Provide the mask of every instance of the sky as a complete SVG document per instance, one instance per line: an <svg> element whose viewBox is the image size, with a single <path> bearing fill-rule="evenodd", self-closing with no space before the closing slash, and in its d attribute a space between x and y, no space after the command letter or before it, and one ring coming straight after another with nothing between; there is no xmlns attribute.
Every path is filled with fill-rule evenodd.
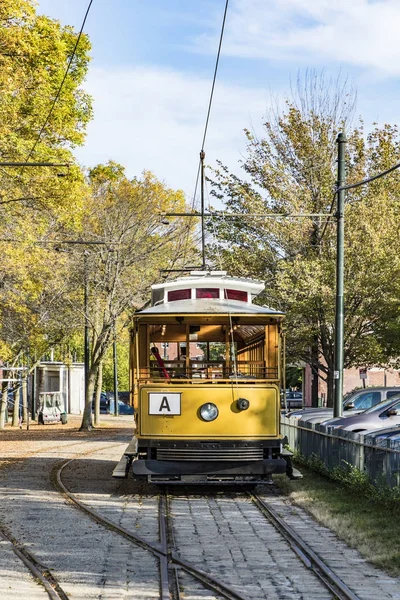
<svg viewBox="0 0 400 600"><path fill-rule="evenodd" d="M92 58L85 87L94 99L94 118L88 127L85 145L74 151L81 165L87 167L113 160L123 164L129 177L139 176L145 170L150 170L173 189L183 189L189 202L193 197L205 122L225 4L224 0L94 0L84 30L89 35L92 45ZM246 152L245 127L262 135L262 125L272 105L290 95L291 84L308 70L324 71L326 78L340 76L349 80L357 90L357 114L363 117L367 131L375 123L397 123L400 109L400 1L391 0L230 0L228 8L218 74L205 147L206 165L215 166L218 159L233 172L240 174L240 163ZM88 4L88 0L39 0L37 10L79 30Z"/></svg>

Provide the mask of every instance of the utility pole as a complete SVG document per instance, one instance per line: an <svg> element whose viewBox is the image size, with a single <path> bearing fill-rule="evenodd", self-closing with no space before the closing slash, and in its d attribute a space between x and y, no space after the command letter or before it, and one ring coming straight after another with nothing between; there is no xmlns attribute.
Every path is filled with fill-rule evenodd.
<svg viewBox="0 0 400 600"><path fill-rule="evenodd" d="M84 387L85 407L87 406L88 400L87 393L87 389L89 378L89 363L90 359L89 352L89 330L88 307L88 264L87 260L88 256L88 252L84 250L84 304L84 346Z"/></svg>
<svg viewBox="0 0 400 600"><path fill-rule="evenodd" d="M343 188L345 184L345 145L347 141L346 137L344 133L339 133L337 140L338 148L338 169L337 192L337 210L336 214L337 228L337 246L336 269L336 299L335 322L335 353L334 382L334 417L338 417L342 416L343 404L343 383L344 341L344 199L345 191Z"/></svg>
<svg viewBox="0 0 400 600"><path fill-rule="evenodd" d="M118 386L117 363L117 349L116 336L114 331L113 353L114 381L114 402L115 400L114 409L114 415L117 416L119 415L118 398Z"/></svg>
<svg viewBox="0 0 400 600"><path fill-rule="evenodd" d="M202 250L202 264L203 270L205 267L205 239L204 216L204 163L205 153L202 149L200 153L201 169L201 228Z"/></svg>

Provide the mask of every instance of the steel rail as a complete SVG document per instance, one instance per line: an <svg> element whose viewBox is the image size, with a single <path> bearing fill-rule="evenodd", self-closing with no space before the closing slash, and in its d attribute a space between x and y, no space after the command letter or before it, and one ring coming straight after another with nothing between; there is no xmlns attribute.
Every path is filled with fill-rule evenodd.
<svg viewBox="0 0 400 600"><path fill-rule="evenodd" d="M328 589L340 600L361 600L358 596L348 588L344 582L333 572L295 531L288 525L284 521L271 506L256 494L247 492L254 504L258 507L260 511L272 524L281 534L289 544L292 549L302 561L307 568L311 570Z"/></svg>
<svg viewBox="0 0 400 600"><path fill-rule="evenodd" d="M94 521L142 548L150 552L160 560L167 557L169 564L175 564L204 584L205 586L214 591L227 600L247 600L249 599L209 574L182 559L173 551L169 552L164 549L162 543L156 544L149 542L135 533L129 531L100 514L85 503L79 500L76 495L69 491L62 481L61 475L64 468L75 460L76 458L65 460L61 465L56 465L52 472L52 478L54 487L62 494L66 497L68 501L90 516ZM85 456L99 451L97 450L86 452Z"/></svg>
<svg viewBox="0 0 400 600"><path fill-rule="evenodd" d="M170 546L175 547L172 529L169 517L170 516L167 491L159 496L159 518L160 540L169 559L171 554ZM173 570L173 583L174 589L171 588L171 597L181 600L178 570L176 566L171 563L170 570ZM167 561L167 571L168 569L168 559ZM170 579L170 585L172 582Z"/></svg>
<svg viewBox="0 0 400 600"><path fill-rule="evenodd" d="M170 600L170 586L168 564L168 543L166 521L166 510L164 497L160 494L159 499L159 529L160 543L163 550L164 556L160 557L160 570L161 592L161 600ZM177 599L180 600L179 585L177 588Z"/></svg>
<svg viewBox="0 0 400 600"><path fill-rule="evenodd" d="M174 563L191 575L202 582L207 587L208 587L220 595L225 598L235 598L245 600L242 595L238 594L232 587L228 586L212 576L212 579L209 574L202 570L181 559L176 551L175 543L171 518L171 512L169 498L168 487L166 487L164 491L164 497L165 501L164 505L166 526L171 548L169 550L171 562ZM179 583L177 571L175 567L175 582L179 593Z"/></svg>
<svg viewBox="0 0 400 600"><path fill-rule="evenodd" d="M40 560L12 535L2 523L0 523L0 540L9 543L14 553L25 565L31 572L34 578L36 578L45 589L50 599L51 600L69 600L69 596L62 588L59 582L51 572L51 570L45 565ZM20 460L27 460L32 456L54 449L54 444L33 452L30 452L18 457L7 459L13 463ZM67 447L78 445L82 445L82 441L67 444ZM100 438L98 442L109 441L109 437L105 440Z"/></svg>
<svg viewBox="0 0 400 600"><path fill-rule="evenodd" d="M16 556L22 561L32 574L35 579L44 587L50 599L51 600L68 600L68 596L61 587L58 581L51 572L49 568L45 565L23 546L2 526L0 526L0 539L11 544L11 547Z"/></svg>

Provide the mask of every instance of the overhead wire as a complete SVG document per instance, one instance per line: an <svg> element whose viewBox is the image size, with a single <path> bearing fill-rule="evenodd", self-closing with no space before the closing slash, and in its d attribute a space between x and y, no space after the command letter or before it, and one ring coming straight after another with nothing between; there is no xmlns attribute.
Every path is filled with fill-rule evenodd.
<svg viewBox="0 0 400 600"><path fill-rule="evenodd" d="M45 120L33 145L25 162L29 162L29 160L32 156L40 140L47 125L54 110L56 104L60 96L63 87L67 77L78 47L88 15L94 0L90 0L87 9L74 47L71 55L68 61L66 70L60 85L54 98L49 111Z"/></svg>
<svg viewBox="0 0 400 600"><path fill-rule="evenodd" d="M213 99L215 86L219 63L225 26L227 12L229 0L226 0L218 46L217 54L213 77L207 112L201 147L201 152L204 152L204 147L207 134ZM194 211L195 206L200 175L201 167L201 159L199 159L194 191L191 203L191 210ZM184 253L186 250L189 242L190 232L189 228L186 238Z"/></svg>
<svg viewBox="0 0 400 600"><path fill-rule="evenodd" d="M367 184L380 178L400 168L400 161L391 167L375 175L355 183L339 187L334 192L329 212L327 215L327 220L324 228L322 232L320 237L319 242L321 242L323 238L330 219L332 217L335 200L336 196L339 191L345 191L357 188L363 185Z"/></svg>
<svg viewBox="0 0 400 600"><path fill-rule="evenodd" d="M234 325L232 317L232 313L228 303L229 332L230 340L230 357L233 357L233 376L235 383L237 396L239 397L238 374L237 362L236 357L234 335ZM220 270L221 271L225 270L223 268L222 259L219 247L217 244L216 248L216 252L219 264ZM207 183L205 181L205 187L209 211L211 207L210 201L210 197L208 193ZM212 218L212 224L214 236L214 240L217 238L214 221ZM233 380L231 386L233 391Z"/></svg>
<svg viewBox="0 0 400 600"><path fill-rule="evenodd" d="M226 0L223 18L220 35L218 48L213 78L211 90L208 105L201 147L201 152L204 152L204 147L207 134L212 105L217 74L218 70L219 62L221 51L223 38L225 27L226 18L229 1L230 0ZM195 191L192 202L192 209L193 209L195 202L196 197L200 170L201 162L199 159L199 163L195 187Z"/></svg>

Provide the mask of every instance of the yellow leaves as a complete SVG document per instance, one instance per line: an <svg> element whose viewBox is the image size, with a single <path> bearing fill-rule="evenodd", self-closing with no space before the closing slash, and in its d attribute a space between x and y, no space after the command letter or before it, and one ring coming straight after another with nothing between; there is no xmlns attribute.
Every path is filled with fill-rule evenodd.
<svg viewBox="0 0 400 600"><path fill-rule="evenodd" d="M0 28L0 44L2 51L0 58L0 88L2 95L2 102L0 106L0 155L15 156L15 146L8 137L18 130L18 136L32 146L49 111L65 72L69 58L76 40L76 33L69 27L62 28L59 22L43 16L35 16L32 2L25 0L2 0L0 18L2 17L4 26ZM42 143L38 148L39 155L46 144L62 147L71 142L77 144L83 141L84 127L91 115L90 99L79 90L87 69L90 46L87 36L82 36L77 51L71 71L66 80L58 102L45 129ZM26 158L27 149L21 149Z"/></svg>

